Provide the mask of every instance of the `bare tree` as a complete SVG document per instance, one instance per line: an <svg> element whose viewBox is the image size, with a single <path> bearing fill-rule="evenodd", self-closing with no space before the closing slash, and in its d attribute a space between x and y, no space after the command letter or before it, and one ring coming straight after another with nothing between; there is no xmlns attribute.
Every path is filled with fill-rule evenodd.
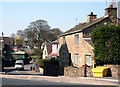
<svg viewBox="0 0 120 87"><path fill-rule="evenodd" d="M15 36L14 32L13 34L10 35L11 38L14 38Z"/></svg>
<svg viewBox="0 0 120 87"><path fill-rule="evenodd" d="M50 29L50 27L47 22L48 21L42 20L38 20L34 22L31 22L29 26L24 30L24 34L28 42L31 47L37 46L37 47L41 46L42 43L48 40L51 40L51 37L52 33Z"/></svg>

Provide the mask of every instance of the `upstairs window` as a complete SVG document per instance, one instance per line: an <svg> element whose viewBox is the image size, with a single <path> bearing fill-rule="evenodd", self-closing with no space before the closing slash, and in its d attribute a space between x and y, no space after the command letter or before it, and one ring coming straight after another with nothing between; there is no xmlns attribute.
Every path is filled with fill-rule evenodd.
<svg viewBox="0 0 120 87"><path fill-rule="evenodd" d="M77 35L79 34L75 35L75 45L79 45L79 35Z"/></svg>

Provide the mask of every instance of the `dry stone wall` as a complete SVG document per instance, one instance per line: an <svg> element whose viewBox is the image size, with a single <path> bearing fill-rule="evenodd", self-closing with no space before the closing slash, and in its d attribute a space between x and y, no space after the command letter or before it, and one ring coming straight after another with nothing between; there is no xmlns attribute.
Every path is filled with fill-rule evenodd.
<svg viewBox="0 0 120 87"><path fill-rule="evenodd" d="M71 66L67 66L69 67L64 67L64 75L67 76L78 76L83 77L84 75L84 67L80 67L78 68ZM87 76L90 77L92 76L92 69L91 71L92 67L87 67Z"/></svg>
<svg viewBox="0 0 120 87"><path fill-rule="evenodd" d="M64 75L67 76L78 76L83 77L84 75L84 67L80 67L78 68L71 66L67 66L69 67L64 67ZM120 65L106 65L102 66L96 66L99 67L109 67L110 68L112 77L120 77ZM92 77L93 75L93 73L91 69L93 68L91 67L87 67L87 77Z"/></svg>
<svg viewBox="0 0 120 87"><path fill-rule="evenodd" d="M104 65L104 68L105 67L109 67L110 68L112 77L120 77L120 65ZM103 66L96 66L99 67L103 67Z"/></svg>

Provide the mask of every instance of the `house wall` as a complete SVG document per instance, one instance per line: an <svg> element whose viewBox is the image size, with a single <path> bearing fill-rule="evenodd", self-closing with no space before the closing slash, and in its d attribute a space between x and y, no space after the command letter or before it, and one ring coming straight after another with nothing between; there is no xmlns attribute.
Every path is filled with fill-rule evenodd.
<svg viewBox="0 0 120 87"><path fill-rule="evenodd" d="M59 51L59 44L52 44L52 53L58 53Z"/></svg>
<svg viewBox="0 0 120 87"><path fill-rule="evenodd" d="M91 55L92 58L93 56L93 50L92 52L93 48L91 45L90 45L84 40L83 39L83 33L81 32L79 33L77 33L70 35L65 36L65 39L66 43L69 53L71 53L71 60L73 65L77 67L80 67L84 65L85 63L85 55ZM74 62L75 53L79 54L79 58L78 62L79 60L79 65L76 65L74 64L75 60ZM75 45L75 35L78 34L79 34L79 45ZM60 45L60 48L62 46L63 42L63 37L60 37L59 41ZM91 64L93 64L93 61L91 61Z"/></svg>
<svg viewBox="0 0 120 87"><path fill-rule="evenodd" d="M43 59L45 59L48 54L46 44L43 51Z"/></svg>

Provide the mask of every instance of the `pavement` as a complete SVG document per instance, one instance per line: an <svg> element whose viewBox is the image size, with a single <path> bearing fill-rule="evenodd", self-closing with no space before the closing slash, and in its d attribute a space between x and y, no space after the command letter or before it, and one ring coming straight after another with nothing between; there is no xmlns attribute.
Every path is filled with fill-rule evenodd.
<svg viewBox="0 0 120 87"><path fill-rule="evenodd" d="M46 81L57 82L61 83L61 82L65 83L69 83L82 84L87 84L102 85L119 85L120 87L120 78L110 77L85 77L69 76L45 76L41 73L40 72L30 71L29 65L30 66L32 65L30 64L26 65L25 66L25 70L23 71L15 70L14 67L7 67L5 68L9 71L5 74L4 73L2 74L1 72L0 77L3 78L9 78L23 80L31 80L35 81L39 80L40 81L44 80Z"/></svg>
<svg viewBox="0 0 120 87"><path fill-rule="evenodd" d="M45 76L41 74L37 74L38 72L34 72L37 73L34 75L0 75L0 77L5 78L17 79L22 80L37 81L41 81L39 82L44 81L50 82L63 83L67 83L76 84L80 84L95 85L116 85L120 86L120 81L119 83L120 80L116 78L108 77L110 78L106 77L101 78L95 77L81 77L67 76ZM35 71L30 71L33 72Z"/></svg>
<svg viewBox="0 0 120 87"><path fill-rule="evenodd" d="M56 76L60 78L68 78L69 77L69 78L73 78L74 79L74 78L77 78L77 79L86 79L86 80L103 80L103 81L112 81L112 82L118 82L119 85L120 85L120 78L117 78L117 77L77 77L77 76ZM45 76L41 73L40 72L35 72L35 71L29 71L29 73L27 73L28 75L22 77L27 77L28 75L32 75L34 77L34 76L44 76L44 77L48 77L48 76ZM5 74L5 72L0 73L0 75L7 76L10 75L11 78L11 75L15 75L10 73L7 74ZM16 74L17 75L21 73ZM52 76L49 76L49 77L52 77ZM22 74L21 74L22 75ZM53 76L54 77L54 76Z"/></svg>

